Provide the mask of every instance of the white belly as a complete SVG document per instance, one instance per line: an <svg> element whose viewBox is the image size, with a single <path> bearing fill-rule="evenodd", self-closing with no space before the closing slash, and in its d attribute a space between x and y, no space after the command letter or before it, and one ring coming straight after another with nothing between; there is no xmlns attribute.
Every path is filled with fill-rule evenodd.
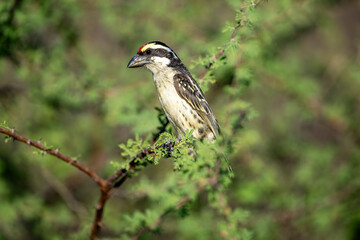
<svg viewBox="0 0 360 240"><path fill-rule="evenodd" d="M182 131L177 134L186 133L186 129L192 129L188 123L191 118L190 107L187 102L178 95L174 86L168 86L165 88L158 88L159 94L159 100L170 122L173 124L177 131Z"/></svg>
<svg viewBox="0 0 360 240"><path fill-rule="evenodd" d="M209 128L195 110L182 98L178 94L173 84L172 84L165 87L159 86L158 90L159 92L159 99L163 109L169 120L176 130L178 135L184 134L188 130L194 130L193 136L200 139L204 138L211 139L215 138L213 134Z"/></svg>

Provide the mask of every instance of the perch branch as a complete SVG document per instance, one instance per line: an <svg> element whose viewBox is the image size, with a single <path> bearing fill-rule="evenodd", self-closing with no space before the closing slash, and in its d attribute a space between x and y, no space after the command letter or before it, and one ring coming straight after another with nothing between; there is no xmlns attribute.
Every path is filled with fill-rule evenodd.
<svg viewBox="0 0 360 240"><path fill-rule="evenodd" d="M140 158L141 159L154 152L151 148L147 149L140 153L136 156L130 162L130 167L128 170L122 169L119 170L114 174L105 180L92 170L84 165L69 157L63 154L57 149L53 149L47 148L42 144L38 141L34 141L22 136L15 133L14 129L8 129L0 127L0 132L8 136L17 141L22 142L28 145L36 148L40 150L45 154L49 154L54 156L59 159L75 167L86 174L97 183L100 188L101 193L97 204L96 205L96 212L92 227L91 228L90 240L93 240L97 238L102 225L102 218L105 205L111 194L113 189L120 186L126 180L128 172L134 169L136 165L135 160ZM117 178L119 180L116 182ZM162 146L158 146L158 148Z"/></svg>
<svg viewBox="0 0 360 240"><path fill-rule="evenodd" d="M97 204L96 205L96 211L95 216L91 230L90 240L94 240L98 237L100 230L102 226L102 219L105 205L108 199L110 198L111 194L115 188L119 187L127 178L127 173L135 168L136 165L135 160L141 158L145 157L148 154L150 154L150 152L147 148L147 151L142 152L138 154L135 158L132 159L129 163L130 166L128 170L121 168L114 174L109 177L106 181L106 185L102 188L101 189L101 194Z"/></svg>
<svg viewBox="0 0 360 240"><path fill-rule="evenodd" d="M121 186L125 182L128 177L128 173L134 170L137 165L136 159L142 159L149 155L154 153L154 148L148 148L143 151L139 153L129 161L129 169L120 168L116 173L107 178L105 187L101 188L101 195L99 200L96 206L96 212L91 232L90 240L95 240L98 235L102 225L102 218L104 209L106 202L109 198L115 189ZM163 147L169 147L169 143L164 143L166 144L154 147L157 149ZM174 143L170 143L170 145Z"/></svg>
<svg viewBox="0 0 360 240"><path fill-rule="evenodd" d="M86 174L97 183L100 188L101 192L100 198L96 206L96 211L95 218L93 224L91 228L91 232L90 239L93 240L98 236L102 223L102 219L104 207L106 202L110 196L109 192L110 192L113 181L111 180L105 180L98 175L94 171L80 163L67 156L63 154L57 149L51 149L47 148L38 141L34 141L22 136L15 133L14 129L7 129L0 127L0 132L18 141L25 143L30 146L32 146L40 150L45 154L49 154L54 156L59 159L75 167Z"/></svg>
<svg viewBox="0 0 360 240"><path fill-rule="evenodd" d="M110 196L109 192L110 190L110 188L109 187L105 187L105 189L101 189L101 194L97 204L96 205L96 211L94 220L92 225L91 228L90 240L94 240L98 237L100 230L102 226L102 220L104 208L106 203Z"/></svg>
<svg viewBox="0 0 360 240"><path fill-rule="evenodd" d="M40 150L45 154L49 154L54 156L59 159L75 167L86 174L92 179L101 187L105 186L105 180L103 179L99 176L92 170L84 165L63 154L57 149L53 149L47 148L38 141L34 141L22 136L15 133L14 129L7 129L0 127L0 132L11 137L15 140L25 143L28 145L32 146Z"/></svg>

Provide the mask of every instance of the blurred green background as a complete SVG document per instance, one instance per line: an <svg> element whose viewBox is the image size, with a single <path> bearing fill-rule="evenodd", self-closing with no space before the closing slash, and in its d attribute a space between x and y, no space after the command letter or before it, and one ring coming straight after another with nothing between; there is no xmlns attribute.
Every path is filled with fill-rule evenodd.
<svg viewBox="0 0 360 240"><path fill-rule="evenodd" d="M150 73L142 69L126 69L126 65L140 46L149 41L159 40L168 44L197 78L221 47L228 43L237 19L242 24L226 52L202 82L205 94L216 115L225 135L232 140L234 151L228 157L236 175L226 192L230 206L248 210L250 215L238 228L248 228L252 233L253 239L344 239L355 240L360 238L360 2L355 0L297 0L265 1L255 9L250 7L252 2L243 0L211 1L202 0L184 1L134 1L118 0L98 1L6 0L0 2L0 122L6 122L20 134L53 147L91 167L105 177L115 171L110 162L121 160L121 151L117 145L136 135L145 138L155 132L159 124L155 107L160 107ZM84 174L52 157L39 154L32 148L20 143L1 141L0 149L0 239L87 239L98 195L97 186ZM172 175L171 160L167 159L154 166L150 166L129 180L115 194L106 206L104 222L109 238L121 235L125 224L124 215L144 210L149 206L149 200L138 190L151 185L154 189ZM190 207L187 217L172 215L163 222L162 235L145 234L140 239L219 239L227 237L216 231L218 216L208 208L206 198L201 195ZM237 125L244 115L246 120Z"/></svg>

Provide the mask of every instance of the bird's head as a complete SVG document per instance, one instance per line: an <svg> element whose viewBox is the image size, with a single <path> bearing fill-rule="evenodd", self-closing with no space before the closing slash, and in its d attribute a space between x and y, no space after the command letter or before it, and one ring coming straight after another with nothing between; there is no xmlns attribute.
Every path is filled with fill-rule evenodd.
<svg viewBox="0 0 360 240"><path fill-rule="evenodd" d="M173 50L163 43L158 41L154 41L146 44L140 47L137 53L130 61L127 66L129 68L135 68L144 66L153 72L161 70L165 68L176 66L182 63Z"/></svg>

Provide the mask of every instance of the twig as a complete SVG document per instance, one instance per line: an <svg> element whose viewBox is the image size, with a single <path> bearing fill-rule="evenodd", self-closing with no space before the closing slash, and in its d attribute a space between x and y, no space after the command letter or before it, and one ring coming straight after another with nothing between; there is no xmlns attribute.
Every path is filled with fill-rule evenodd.
<svg viewBox="0 0 360 240"><path fill-rule="evenodd" d="M39 149L45 153L52 155L61 160L66 162L75 167L86 174L92 179L101 187L105 186L105 180L103 179L99 176L94 171L82 164L63 154L57 149L49 149L47 148L38 141L34 141L27 138L19 135L15 133L16 132L12 129L10 130L0 127L0 132L9 136L16 140L22 142Z"/></svg>
<svg viewBox="0 0 360 240"><path fill-rule="evenodd" d="M130 160L129 165L129 170L128 170L121 168L114 174L107 179L107 182L110 184L114 184L114 185L110 187L115 188L116 188L120 186L125 180L118 179L121 178L126 178L127 174L127 172L133 170L136 166L136 159L141 159L145 157L150 154L154 154L154 150L152 148L148 148L138 154Z"/></svg>
<svg viewBox="0 0 360 240"><path fill-rule="evenodd" d="M102 219L104 208L106 202L109 198L116 188L120 187L126 180L130 171L133 171L138 164L136 160L145 158L147 156L154 153L154 148L156 149L163 148L168 149L169 145L170 147L175 143L169 142L153 148L148 148L144 150L131 159L129 163L129 169L120 168L116 173L107 178L105 187L101 189L101 195L99 200L96 206L96 213L94 221L92 226L92 230L90 240L94 240L97 237L102 224Z"/></svg>
<svg viewBox="0 0 360 240"><path fill-rule="evenodd" d="M110 190L111 189L107 187L106 189L101 189L101 194L97 204L96 205L96 211L94 221L92 225L91 230L90 240L94 240L98 237L100 230L102 226L102 218L105 205L110 196L109 192Z"/></svg>
<svg viewBox="0 0 360 240"><path fill-rule="evenodd" d="M162 148L167 150L169 155L171 155L171 149L174 145L175 143L171 141L170 141L161 145L148 148L145 149L130 160L129 165L129 169L127 170L122 168L120 169L114 174L107 179L108 184L112 184L112 189L117 188L122 185L127 178L127 173L130 171L134 170L137 165L138 165L136 161L138 159L142 159L149 155L154 154L154 153L156 149L160 149Z"/></svg>
<svg viewBox="0 0 360 240"><path fill-rule="evenodd" d="M15 133L14 129L6 129L0 127L0 132L6 135L11 137L15 140L22 142L39 149L45 153L52 155L61 160L64 161L77 168L81 171L85 173L92 179L97 183L101 190L101 195L99 200L96 206L96 213L93 225L91 228L91 233L90 240L96 239L98 235L101 225L102 217L104 206L106 202L109 197L109 192L111 188L111 185L108 180L105 180L99 176L92 170L80 163L76 161L71 158L60 153L58 149L54 150L55 149L48 149L38 141L36 142L25 137L19 135Z"/></svg>
<svg viewBox="0 0 360 240"><path fill-rule="evenodd" d="M137 161L135 160L145 158L147 155L155 153L153 148L149 148L138 154L132 159L130 160L129 164L130 166L128 170L122 168L105 180L99 176L96 172L82 164L63 154L57 149L51 149L47 148L38 141L34 141L22 136L15 133L14 129L8 129L0 127L0 132L18 141L25 143L38 149L42 151L46 154L50 154L63 161L75 167L86 174L97 183L100 188L100 197L96 205L96 211L92 227L91 228L90 240L93 240L97 238L102 225L102 218L104 209L106 202L110 197L113 191L124 183L127 178L129 172L135 169L137 165ZM156 146L155 149L163 147L168 147L169 142L160 146ZM170 145L174 143L170 143Z"/></svg>
<svg viewBox="0 0 360 240"><path fill-rule="evenodd" d="M96 211L94 220L92 225L91 230L90 240L94 240L98 237L100 229L101 229L102 225L102 219L105 205L115 188L116 188L122 185L125 180L126 180L128 175L127 174L128 172L133 170L136 166L135 160L140 158L144 158L147 154L150 154L150 150L146 149L146 151L140 153L136 156L137 157L132 159L129 163L130 166L128 170L121 168L114 174L109 177L106 181L106 185L102 188L101 189L101 194L97 204L96 205Z"/></svg>
<svg viewBox="0 0 360 240"><path fill-rule="evenodd" d="M216 62L225 52L225 50L228 46L235 38L236 35L239 28L243 26L240 21L237 21L233 31L229 39L228 43L225 44L212 59L208 66L206 66L202 73L201 73L199 78L199 82L202 83L203 79L205 76ZM259 6L261 2L265 1L263 0L259 0L259 1L251 5L255 8ZM244 11L245 9L246 8L242 8L241 11Z"/></svg>
<svg viewBox="0 0 360 240"><path fill-rule="evenodd" d="M122 185L128 177L128 172L133 171L138 164L137 164L136 160L145 158L146 156L154 153L154 148L148 148L138 154L130 160L129 165L129 169L120 168L116 173L107 178L105 186L101 188L101 195L96 206L96 212L93 224L91 229L91 233L90 240L96 239L102 226L102 218L106 202L110 197L114 190ZM155 147L155 149L165 147L167 143Z"/></svg>

